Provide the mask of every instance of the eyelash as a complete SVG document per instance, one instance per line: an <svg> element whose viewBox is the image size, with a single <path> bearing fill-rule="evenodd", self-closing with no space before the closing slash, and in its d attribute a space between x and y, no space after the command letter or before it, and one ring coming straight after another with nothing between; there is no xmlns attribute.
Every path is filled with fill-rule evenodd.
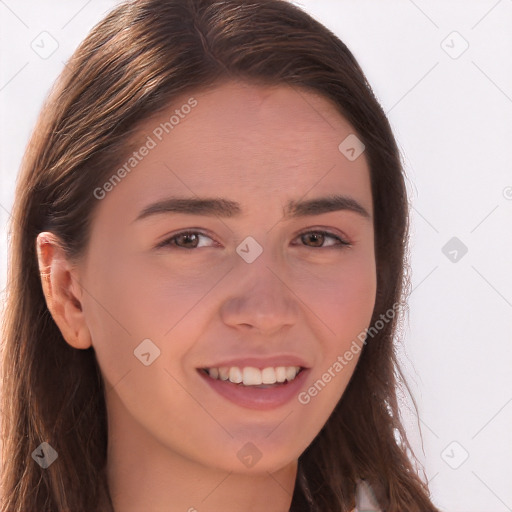
<svg viewBox="0 0 512 512"><path fill-rule="evenodd" d="M322 230L310 230L298 234L297 238L305 235L312 234L322 235L322 236L331 238L336 240L340 243L331 246L323 247L309 247L313 249L324 249L335 248L342 249L346 247L351 247L351 244L346 240L330 232ZM157 245L156 249L174 246L173 248L188 250L198 249L197 247L187 248L178 246L173 243L178 237L185 235L200 235L212 239L211 237L200 231L185 230L175 234L171 237L166 239Z"/></svg>

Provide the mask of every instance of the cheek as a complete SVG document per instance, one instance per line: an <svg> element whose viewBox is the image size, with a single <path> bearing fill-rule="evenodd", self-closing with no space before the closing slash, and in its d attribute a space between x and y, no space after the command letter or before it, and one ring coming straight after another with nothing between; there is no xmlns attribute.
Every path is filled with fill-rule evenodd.
<svg viewBox="0 0 512 512"><path fill-rule="evenodd" d="M323 328L323 336L317 333L322 349L322 356L296 400L305 411L309 411L306 427L313 437L320 431L344 393L360 357L364 339L364 332L371 320L375 301L375 275L370 264L367 269L358 273L351 272L343 273L315 296L316 306L323 323L328 327L328 332Z"/></svg>
<svg viewBox="0 0 512 512"><path fill-rule="evenodd" d="M334 323L333 330L340 335L340 339L345 340L350 335L358 334L360 330L366 328L371 319L375 303L376 285L376 280L373 266L359 267L346 272L337 280L335 289L331 289L325 305L327 313ZM354 330L358 331L356 334Z"/></svg>
<svg viewBox="0 0 512 512"><path fill-rule="evenodd" d="M160 261L131 254L127 251L115 256L115 249L111 247L111 259L116 264L105 264L105 258L92 255L89 268L94 269L84 282L84 288L88 290L84 295L84 311L99 364L107 380L112 384L133 368L138 368L140 364L135 357L134 352L143 340L151 339L163 356L169 349L168 342L180 328L182 323L187 325L190 339L199 334L193 331L194 325L200 326L201 301L220 279L225 270L221 268L202 270L181 267L173 269ZM186 343L172 344L173 360L179 360L187 348Z"/></svg>
<svg viewBox="0 0 512 512"><path fill-rule="evenodd" d="M296 286L297 294L317 316L327 330L329 342L332 349L341 348L362 330L366 328L371 320L375 303L376 293L376 266L372 251L361 252L347 255L334 264L321 266L313 273L310 269L300 273L304 276L296 279Z"/></svg>
<svg viewBox="0 0 512 512"><path fill-rule="evenodd" d="M307 297L306 303L316 316L311 316L310 325L316 325L315 333L321 347L322 354L320 363L310 377L306 394L300 403L305 404L307 400L315 397L315 407L324 410L332 410L344 391L359 359L364 339L365 329L369 327L374 309L376 294L376 269L372 252L348 258L334 270L333 268L327 273L311 275L301 281L297 295Z"/></svg>
<svg viewBox="0 0 512 512"><path fill-rule="evenodd" d="M84 286L88 291L84 297L84 312L91 335L96 356L105 379L113 386L129 371L140 364L135 357L134 350L145 339L156 339L161 333L163 327L158 325L157 318L158 311L154 310L151 300L156 297L153 283L147 278L147 274L129 254L116 252L115 248L106 246L101 253L91 253L89 267L94 270L87 273ZM165 317L160 317L160 323L165 322ZM104 254L109 254L108 261Z"/></svg>

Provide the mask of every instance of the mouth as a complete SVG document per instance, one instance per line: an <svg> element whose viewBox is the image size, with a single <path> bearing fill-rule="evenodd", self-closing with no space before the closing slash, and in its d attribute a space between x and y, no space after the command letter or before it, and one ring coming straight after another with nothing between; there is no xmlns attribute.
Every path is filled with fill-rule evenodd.
<svg viewBox="0 0 512 512"><path fill-rule="evenodd" d="M259 368L252 366L221 366L217 367L198 368L197 371L205 384L218 395L236 405L245 408L264 411L278 408L290 403L296 398L305 384L310 368L299 366L271 366Z"/></svg>
<svg viewBox="0 0 512 512"><path fill-rule="evenodd" d="M294 381L297 376L305 369L299 366L289 366L267 367L261 369L249 366L245 367L232 366L232 367L223 366L223 367L202 368L198 370L213 380L228 381L239 386L252 387L260 389L265 389L285 385L290 382Z"/></svg>

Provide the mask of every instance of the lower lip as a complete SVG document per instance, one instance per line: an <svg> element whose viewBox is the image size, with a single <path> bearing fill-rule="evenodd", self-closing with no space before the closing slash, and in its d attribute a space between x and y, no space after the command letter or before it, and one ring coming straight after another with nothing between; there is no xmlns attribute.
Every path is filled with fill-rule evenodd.
<svg viewBox="0 0 512 512"><path fill-rule="evenodd" d="M287 403L298 395L306 377L307 369L303 369L295 378L293 381L287 381L274 387L264 388L258 388L254 386L245 386L218 379L213 379L202 371L197 371L211 388L225 398L237 405L247 408L259 410L267 410L279 407Z"/></svg>

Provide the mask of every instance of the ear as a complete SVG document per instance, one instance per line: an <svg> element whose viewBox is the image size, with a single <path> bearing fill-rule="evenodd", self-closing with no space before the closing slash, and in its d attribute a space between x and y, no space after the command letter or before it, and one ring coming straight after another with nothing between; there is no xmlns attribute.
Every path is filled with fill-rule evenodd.
<svg viewBox="0 0 512 512"><path fill-rule="evenodd" d="M67 343L76 349L88 349L92 344L90 333L86 323L81 302L82 290L79 284L77 271L73 267L68 260L58 237L50 232L42 232L37 236L36 245L40 275L47 306L54 320Z"/></svg>

